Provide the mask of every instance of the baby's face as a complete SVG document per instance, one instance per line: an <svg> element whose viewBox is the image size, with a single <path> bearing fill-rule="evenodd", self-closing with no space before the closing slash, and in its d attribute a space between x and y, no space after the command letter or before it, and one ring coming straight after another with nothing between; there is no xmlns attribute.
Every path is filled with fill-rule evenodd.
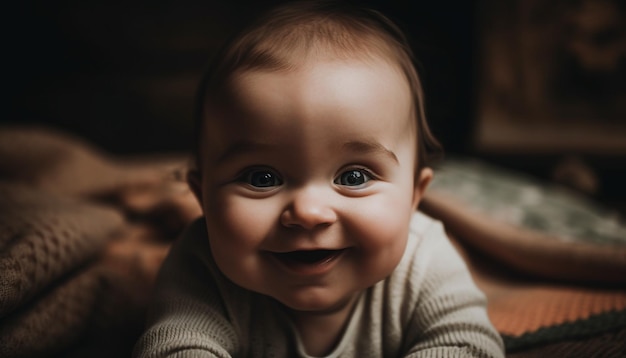
<svg viewBox="0 0 626 358"><path fill-rule="evenodd" d="M410 90L404 76L394 67L382 61L318 61L289 72L247 71L234 76L229 88L230 103L211 113L215 115L206 125L205 141L201 149L202 182L194 184L205 213L210 243L217 265L230 280L247 289L271 296L293 310L314 311L334 310L351 301L357 293L388 276L399 262L405 249L410 218L429 176L423 175L415 182L416 148Z"/></svg>

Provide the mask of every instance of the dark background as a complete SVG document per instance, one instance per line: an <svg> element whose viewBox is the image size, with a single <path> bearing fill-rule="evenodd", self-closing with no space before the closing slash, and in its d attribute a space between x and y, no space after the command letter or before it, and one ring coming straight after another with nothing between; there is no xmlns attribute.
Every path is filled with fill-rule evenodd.
<svg viewBox="0 0 626 358"><path fill-rule="evenodd" d="M46 1L21 3L10 15L9 51L4 54L11 64L8 68L9 112L6 120L16 122L39 122L61 127L85 137L114 153L142 152L185 148L191 135L191 110L195 85L210 54L228 34L260 11L281 1L250 2L238 1L199 1L157 2L142 6L132 2L95 0L91 1ZM464 148L470 126L473 7L469 1L434 1L421 4L396 1L363 1L396 19L410 34L422 65L431 122L449 150Z"/></svg>
<svg viewBox="0 0 626 358"><path fill-rule="evenodd" d="M2 124L39 124L61 129L86 139L109 153L122 155L189 150L192 137L192 112L195 87L210 54L230 33L260 11L282 1L202 1L198 0L138 2L111 0L71 1L26 1L11 5L4 11L7 18L3 53L5 74ZM426 95L427 112L431 126L449 154L474 156L507 167L524 171L548 181L561 160L575 153L560 152L544 153L495 153L476 150L472 138L476 122L476 94L480 56L480 34L477 30L477 1L462 0L434 1L372 1L359 2L382 11L398 22L409 34L418 58ZM622 153L578 156L586 167L598 177L599 186L592 196L610 205L622 208L626 197L624 188L626 159Z"/></svg>

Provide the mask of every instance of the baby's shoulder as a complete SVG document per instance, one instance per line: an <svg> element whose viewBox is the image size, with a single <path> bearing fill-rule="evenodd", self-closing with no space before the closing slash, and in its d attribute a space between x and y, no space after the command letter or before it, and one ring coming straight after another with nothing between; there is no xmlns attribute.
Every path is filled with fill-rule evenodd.
<svg viewBox="0 0 626 358"><path fill-rule="evenodd" d="M421 245L426 241L443 236L446 237L443 225L440 221L433 218L419 211L413 213L411 218L409 232L409 243L414 242Z"/></svg>
<svg viewBox="0 0 626 358"><path fill-rule="evenodd" d="M395 279L410 285L412 284L420 286L422 280L428 280L450 270L454 270L461 269L463 265L462 260L456 251L445 230L442 222L427 215L421 212L415 212L411 219L407 242L403 256L391 277Z"/></svg>

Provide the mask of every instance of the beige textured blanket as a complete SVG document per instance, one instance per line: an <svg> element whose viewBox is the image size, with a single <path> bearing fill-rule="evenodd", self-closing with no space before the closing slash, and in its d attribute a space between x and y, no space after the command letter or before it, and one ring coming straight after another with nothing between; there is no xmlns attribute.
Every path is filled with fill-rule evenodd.
<svg viewBox="0 0 626 358"><path fill-rule="evenodd" d="M125 159L110 157L78 139L49 129L17 128L0 128L0 357L96 357L127 356L142 327L145 311L156 273L170 246L184 226L200 214L198 206L181 177L188 160L183 156ZM496 327L504 336L509 354L516 357L549 356L617 356L626 349L626 253L623 248L604 250L545 242L541 237L518 228L497 224L489 218L465 210L463 205L442 193L430 192L420 209L444 222L466 260L478 285L486 292L489 300L489 313Z"/></svg>
<svg viewBox="0 0 626 358"><path fill-rule="evenodd" d="M0 132L0 357L101 356L128 356L134 340L142 328L145 309L155 275L171 243L186 224L201 212L183 183L174 176L178 168L185 165L185 158L145 158L140 161L111 158L76 138L50 130L27 128L2 128Z"/></svg>

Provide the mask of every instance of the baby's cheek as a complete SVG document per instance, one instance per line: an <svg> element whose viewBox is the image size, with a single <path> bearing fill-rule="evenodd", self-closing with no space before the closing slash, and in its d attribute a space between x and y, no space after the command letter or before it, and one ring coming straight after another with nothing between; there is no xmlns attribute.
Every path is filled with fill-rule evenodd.
<svg viewBox="0 0 626 358"><path fill-rule="evenodd" d="M405 213L396 212L395 215L388 210L377 210L377 215L375 215L376 211L371 211L371 216L362 216L363 220L358 231L354 231L352 235L356 243L355 259L354 263L360 284L363 288L369 287L386 278L393 272L402 258L405 250L408 234L408 221L405 217Z"/></svg>
<svg viewBox="0 0 626 358"><path fill-rule="evenodd" d="M222 197L215 201L207 212L212 212L213 216L207 218L211 247L217 264L220 269L230 280L247 289L258 291L257 282L264 282L264 274L258 253L259 249L264 242L271 227L268 211L263 209L264 205L259 201L234 197Z"/></svg>
<svg viewBox="0 0 626 358"><path fill-rule="evenodd" d="M219 240L226 240L235 245L244 246L242 249L259 244L263 241L272 224L271 213L267 206L263 204L263 200L258 200L228 196L223 197L218 197L210 211L213 212L213 217L208 219L212 223L208 226L216 232L214 233L223 236Z"/></svg>
<svg viewBox="0 0 626 358"><path fill-rule="evenodd" d="M406 233L410 221L411 213L411 209L410 202L406 200L397 200L392 196L383 196L373 199L371 203L362 203L362 205L357 205L359 213L355 213L354 221L358 222L357 228L364 236L362 244L376 246L380 245L383 246L390 244L400 235Z"/></svg>

